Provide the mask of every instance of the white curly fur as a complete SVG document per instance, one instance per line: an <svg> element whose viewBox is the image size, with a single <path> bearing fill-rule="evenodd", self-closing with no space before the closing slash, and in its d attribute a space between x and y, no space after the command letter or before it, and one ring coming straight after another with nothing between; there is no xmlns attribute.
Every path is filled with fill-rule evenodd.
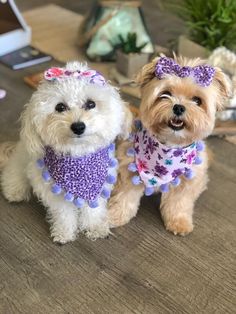
<svg viewBox="0 0 236 314"><path fill-rule="evenodd" d="M223 121L225 121L229 119L236 118L235 110L229 110L230 107L235 107L236 105L236 54L233 52L224 47L217 47L208 58L209 63L213 65L221 68L225 71L230 74L232 80L233 86L233 94L231 99L229 99L228 104L228 110L220 111L222 112L217 112L217 118Z"/></svg>
<svg viewBox="0 0 236 314"><path fill-rule="evenodd" d="M84 80L71 78L58 82L42 82L37 91L33 94L22 115L22 124L20 140L6 162L6 149L0 149L3 169L1 180L3 194L10 202L29 200L31 188L37 196L47 208L47 218L50 224L51 235L54 241L64 243L74 240L78 231L84 231L88 237L94 239L107 236L109 232L107 217L106 201L101 198L99 207L92 209L85 205L80 211L73 204L65 201L62 196L58 196L51 193L51 185L43 181L40 170L36 166L36 160L43 155L43 146L50 145L57 152L70 154L74 156L81 156L92 152L111 143L119 135L126 139L129 133L131 124L131 115L126 105L121 99L117 90L109 84L102 87L94 84L89 84ZM71 124L78 121L82 121L87 125L83 136L77 138L70 128ZM86 64L71 62L65 67L69 70L84 70L88 69ZM56 103L67 103L70 109L62 113L55 112ZM91 99L97 104L93 110L85 110L83 106L87 99Z"/></svg>

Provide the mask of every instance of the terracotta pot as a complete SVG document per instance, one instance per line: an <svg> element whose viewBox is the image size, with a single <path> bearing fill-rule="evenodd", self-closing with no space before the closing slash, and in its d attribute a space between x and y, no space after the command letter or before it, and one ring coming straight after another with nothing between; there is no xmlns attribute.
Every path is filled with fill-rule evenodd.
<svg viewBox="0 0 236 314"><path fill-rule="evenodd" d="M119 72L129 78L133 78L144 65L148 63L150 54L144 53L134 53L126 54L121 51L117 51L116 67Z"/></svg>
<svg viewBox="0 0 236 314"><path fill-rule="evenodd" d="M198 57L202 58L206 58L209 56L210 52L209 50L198 44L192 41L185 36L183 35L182 34L179 38L178 43L178 54L186 57L193 58Z"/></svg>

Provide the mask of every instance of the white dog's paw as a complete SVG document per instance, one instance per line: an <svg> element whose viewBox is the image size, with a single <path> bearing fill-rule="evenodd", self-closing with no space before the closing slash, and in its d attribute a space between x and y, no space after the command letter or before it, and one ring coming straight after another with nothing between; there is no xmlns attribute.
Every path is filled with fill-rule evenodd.
<svg viewBox="0 0 236 314"><path fill-rule="evenodd" d="M52 231L51 232L51 236L53 240L53 242L59 243L61 244L65 244L69 242L72 242L76 240L76 233L72 233L60 231L56 231L54 230Z"/></svg>
<svg viewBox="0 0 236 314"><path fill-rule="evenodd" d="M87 230L85 232L86 237L94 241L95 240L99 238L105 238L109 236L110 232L110 230L108 224L103 225L95 226L94 227Z"/></svg>
<svg viewBox="0 0 236 314"><path fill-rule="evenodd" d="M6 199L10 202L15 202L28 201L30 198L30 190L28 186L27 187L23 186L19 186L14 188L13 187L5 188L3 188L3 194Z"/></svg>

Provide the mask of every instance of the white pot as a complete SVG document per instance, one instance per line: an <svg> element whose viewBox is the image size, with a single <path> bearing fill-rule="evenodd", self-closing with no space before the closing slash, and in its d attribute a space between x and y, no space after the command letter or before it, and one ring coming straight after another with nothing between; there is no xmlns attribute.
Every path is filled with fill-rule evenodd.
<svg viewBox="0 0 236 314"><path fill-rule="evenodd" d="M210 53L209 50L202 46L194 42L183 35L182 34L179 38L178 43L178 54L187 57L192 58L199 57L204 59L208 57Z"/></svg>
<svg viewBox="0 0 236 314"><path fill-rule="evenodd" d="M145 53L134 53L126 54L121 51L117 51L116 67L119 72L129 78L134 78L134 77L144 65L148 63L149 59L149 54Z"/></svg>

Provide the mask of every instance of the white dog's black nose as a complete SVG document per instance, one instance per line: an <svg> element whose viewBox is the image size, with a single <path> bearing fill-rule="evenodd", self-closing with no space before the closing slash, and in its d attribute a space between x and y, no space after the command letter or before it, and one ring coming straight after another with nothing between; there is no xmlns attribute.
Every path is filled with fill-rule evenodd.
<svg viewBox="0 0 236 314"><path fill-rule="evenodd" d="M86 126L84 122L76 122L71 124L71 129L76 135L80 135L84 133Z"/></svg>
<svg viewBox="0 0 236 314"><path fill-rule="evenodd" d="M173 108L173 111L176 116L180 116L185 112L185 108L184 106L179 104L175 104Z"/></svg>

